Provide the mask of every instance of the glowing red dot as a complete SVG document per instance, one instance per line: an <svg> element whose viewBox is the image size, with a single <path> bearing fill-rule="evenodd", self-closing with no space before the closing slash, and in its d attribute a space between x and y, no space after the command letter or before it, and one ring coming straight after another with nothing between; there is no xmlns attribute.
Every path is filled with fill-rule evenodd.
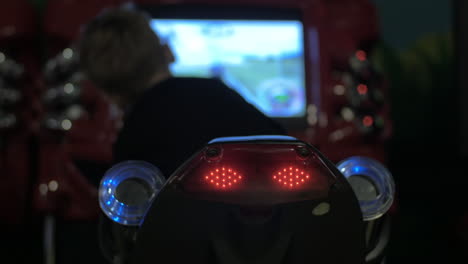
<svg viewBox="0 0 468 264"><path fill-rule="evenodd" d="M363 125L367 127L368 127L372 126L374 121L372 117L370 116L365 116L362 121Z"/></svg>
<svg viewBox="0 0 468 264"><path fill-rule="evenodd" d="M281 182L283 180L280 179L277 181Z"/></svg>
<svg viewBox="0 0 468 264"><path fill-rule="evenodd" d="M222 176L225 176L225 173L222 173Z"/></svg>
<svg viewBox="0 0 468 264"><path fill-rule="evenodd" d="M227 171L232 172L232 170L230 169Z"/></svg>
<svg viewBox="0 0 468 264"><path fill-rule="evenodd" d="M228 183L229 186L231 186L231 183Z"/></svg>
<svg viewBox="0 0 468 264"><path fill-rule="evenodd" d="M294 184L290 184L291 188L293 185Z"/></svg>
<svg viewBox="0 0 468 264"><path fill-rule="evenodd" d="M367 94L368 90L368 89L367 85L363 84L359 84L357 88L357 90L360 95L364 95Z"/></svg>
<svg viewBox="0 0 468 264"><path fill-rule="evenodd" d="M284 185L287 185L287 182L284 182Z"/></svg>
<svg viewBox="0 0 468 264"><path fill-rule="evenodd" d="M301 179L302 182L304 182L304 179Z"/></svg>
<svg viewBox="0 0 468 264"><path fill-rule="evenodd" d="M278 177L275 176L272 178L276 179Z"/></svg>
<svg viewBox="0 0 468 264"><path fill-rule="evenodd" d="M306 175L307 180L309 177L309 175Z"/></svg>
<svg viewBox="0 0 468 264"><path fill-rule="evenodd" d="M216 176L216 179L219 179L219 176Z"/></svg>
<svg viewBox="0 0 468 264"><path fill-rule="evenodd" d="M231 176L228 176L228 179L231 179Z"/></svg>
<svg viewBox="0 0 468 264"><path fill-rule="evenodd" d="M204 178L208 180L209 178L209 176L207 176Z"/></svg>
<svg viewBox="0 0 468 264"><path fill-rule="evenodd" d="M226 187L224 184L222 186L223 188Z"/></svg>
<svg viewBox="0 0 468 264"><path fill-rule="evenodd" d="M216 183L217 187L219 184L220 183Z"/></svg>
<svg viewBox="0 0 468 264"><path fill-rule="evenodd" d="M211 180L211 184L212 183L215 181Z"/></svg>
<svg viewBox="0 0 468 264"><path fill-rule="evenodd" d="M224 166L222 169L223 170L225 170Z"/></svg>
<svg viewBox="0 0 468 264"><path fill-rule="evenodd" d="M299 182L296 182L296 185L299 185Z"/></svg>
<svg viewBox="0 0 468 264"><path fill-rule="evenodd" d="M234 179L233 182L236 183L238 181Z"/></svg>
<svg viewBox="0 0 468 264"><path fill-rule="evenodd" d="M296 174L296 178L299 178L298 174L297 176Z"/></svg>
<svg viewBox="0 0 468 264"><path fill-rule="evenodd" d="M367 55L365 51L361 50L358 50L355 55L356 55L356 58L361 61L365 61L367 59Z"/></svg>
<svg viewBox="0 0 468 264"><path fill-rule="evenodd" d="M293 168L291 167L288 169L293 170Z"/></svg>
<svg viewBox="0 0 468 264"><path fill-rule="evenodd" d="M219 172L219 169L216 169L216 172Z"/></svg>
<svg viewBox="0 0 468 264"><path fill-rule="evenodd" d="M293 179L291 178L288 180L293 181Z"/></svg>
<svg viewBox="0 0 468 264"><path fill-rule="evenodd" d="M240 176L237 178L241 179L243 177Z"/></svg>
<svg viewBox="0 0 468 264"><path fill-rule="evenodd" d="M223 182L225 182L225 179L222 179Z"/></svg>

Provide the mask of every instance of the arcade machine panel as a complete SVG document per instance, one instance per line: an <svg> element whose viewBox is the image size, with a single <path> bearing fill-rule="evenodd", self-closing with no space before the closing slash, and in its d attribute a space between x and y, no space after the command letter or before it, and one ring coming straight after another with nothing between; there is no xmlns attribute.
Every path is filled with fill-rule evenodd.
<svg viewBox="0 0 468 264"><path fill-rule="evenodd" d="M195 1L186 0L175 3L168 1L134 1L154 17L152 24L156 31L160 31L176 52L179 62L171 67L176 75L190 75L221 78L262 111L284 124L290 134L313 144L324 151L333 161L341 160L345 155L364 154L383 160L383 132L371 132L380 121L388 119L383 111L383 118L378 119L375 108L353 109L360 106L361 98L354 99L356 93L350 92L362 83L353 80L347 84L341 84L350 67L351 59L360 49L363 42L377 38L378 31L373 23L369 23L369 19L375 21L375 11L367 1L255 1ZM47 36L48 57L74 49L69 47L78 34L80 26L104 8L121 4L126 1L108 1L104 2L86 1L61 1L51 0L47 5L44 25ZM189 49L176 39L185 35L178 32L186 21L202 18L210 22L209 29L195 36L201 46L205 43L213 53L205 56L205 65L197 68L187 55ZM250 38L258 41L255 50L247 50L248 45L241 45L227 52L219 47L247 38L249 30L256 27L255 23L262 26L262 31L285 29L284 34L289 34L291 42L287 43L277 34L266 34L261 38ZM70 131L66 132L71 138L85 138L78 128L82 125L77 120ZM380 87L363 81L360 91L380 91ZM66 80L51 86L71 87ZM84 152L91 153L93 146L79 148ZM245 32L238 36L232 33L233 28ZM168 23L168 19L174 19L183 24ZM78 140L74 147L83 146L83 141ZM64 120L65 127L69 127L71 119ZM228 19L239 24L226 25ZM200 20L198 25L192 23L192 27L202 27ZM242 19L250 24L246 27L242 23ZM347 113L345 121L341 112ZM248 74L255 71L263 74ZM264 52L257 57L259 50ZM171 29L174 25L178 30Z"/></svg>
<svg viewBox="0 0 468 264"><path fill-rule="evenodd" d="M40 97L43 108L43 113L40 118L41 124L41 129L38 140L39 148L38 158L39 162L39 173L35 190L35 201L36 209L43 213L60 215L72 219L92 219L96 217L96 207L93 201L97 190L91 184L93 177L88 175L82 175L76 167L75 159L85 160L100 163L110 162L112 141L115 137L115 119L112 113L112 108L103 95L96 91L95 87L88 83L77 70L77 56L71 48L66 48L46 62L43 77L44 90Z"/></svg>
<svg viewBox="0 0 468 264"><path fill-rule="evenodd" d="M380 75L373 63L372 52L378 41L379 34L375 9L369 1L267 1L207 1L187 0L174 3L167 1L151 1L139 0L139 7L152 15L152 26L171 47L175 53L177 59L171 70L177 76L218 77L240 93L248 101L285 126L291 135L316 145L335 162L351 155L361 155L372 156L381 161L385 160L383 144L391 134L385 77Z"/></svg>
<svg viewBox="0 0 468 264"><path fill-rule="evenodd" d="M35 118L38 112L38 102L35 100L38 68L38 62L35 56L35 46L29 44L36 40L38 31L37 24L37 17L29 1L8 1L3 3L0 12L0 161L1 180L0 187L0 207L2 223L8 224L9 230L21 229L28 220L27 216L30 209L30 195L31 191L28 187L31 181L30 154L30 148L29 144L32 136L35 132L35 125L37 125Z"/></svg>
<svg viewBox="0 0 468 264"><path fill-rule="evenodd" d="M174 75L185 77L196 76L210 78L219 78L223 81L266 115L282 123L287 127L305 127L306 93L304 63L304 30L299 10L291 9L243 8L239 7L219 8L198 6L182 7L159 7L149 10L153 17L150 24L163 41L169 44L176 56L176 61L171 66L171 70Z"/></svg>
<svg viewBox="0 0 468 264"><path fill-rule="evenodd" d="M99 13L103 8L116 6L116 1L52 1L47 2L45 9L43 28L45 36L43 53L44 57L42 77L43 91L39 97L44 109L43 113L40 118L41 124L41 131L39 141L39 175L35 190L35 204L39 211L53 215L58 214L66 219L79 220L96 218L97 207L94 201L96 197L96 186L99 180L99 175L92 172L107 167L112 157L111 148L117 132L117 127L120 117L118 112L101 92L78 71L78 56L73 44L80 32L81 26Z"/></svg>

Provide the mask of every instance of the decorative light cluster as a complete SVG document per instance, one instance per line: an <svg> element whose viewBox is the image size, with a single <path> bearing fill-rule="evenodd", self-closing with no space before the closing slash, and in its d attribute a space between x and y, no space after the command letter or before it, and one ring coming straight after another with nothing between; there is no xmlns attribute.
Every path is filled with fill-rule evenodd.
<svg viewBox="0 0 468 264"><path fill-rule="evenodd" d="M299 186L305 183L310 180L310 174L302 170L292 166L290 166L278 171L273 175L273 179L278 183L283 186L291 188Z"/></svg>
<svg viewBox="0 0 468 264"><path fill-rule="evenodd" d="M207 182L217 188L224 189L229 188L239 183L243 178L243 176L234 170L230 168L226 167L221 167L213 170L207 173L204 178Z"/></svg>

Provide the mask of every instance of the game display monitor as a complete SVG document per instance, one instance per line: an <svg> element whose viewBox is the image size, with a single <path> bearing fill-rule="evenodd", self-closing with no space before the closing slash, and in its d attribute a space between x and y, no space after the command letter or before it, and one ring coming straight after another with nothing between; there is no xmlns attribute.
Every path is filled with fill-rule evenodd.
<svg viewBox="0 0 468 264"><path fill-rule="evenodd" d="M171 71L175 76L184 77L196 77L219 78L245 98L250 103L270 117L280 119L299 119L304 118L306 110L306 84L305 79L303 27L300 17L297 13L279 12L246 11L238 8L221 9L196 7L198 8L169 9L158 8L156 13L152 12L151 26L164 42L170 46L176 58L176 62L171 65Z"/></svg>

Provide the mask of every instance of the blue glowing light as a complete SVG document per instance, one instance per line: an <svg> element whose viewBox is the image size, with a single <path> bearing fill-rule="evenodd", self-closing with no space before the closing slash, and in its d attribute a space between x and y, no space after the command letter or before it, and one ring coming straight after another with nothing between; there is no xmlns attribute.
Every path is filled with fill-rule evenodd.
<svg viewBox="0 0 468 264"><path fill-rule="evenodd" d="M368 221L376 219L385 214L392 204L394 199L395 187L392 175L382 164L375 160L364 157L354 156L340 162L337 166L338 170L347 178L359 201L364 220ZM371 198L371 200L368 200L369 190L375 190L376 194L375 199ZM357 180L356 175L357 176L365 180Z"/></svg>
<svg viewBox="0 0 468 264"><path fill-rule="evenodd" d="M139 161L127 161L118 164L109 169L104 176L101 182L99 190L99 201L102 211L114 222L124 225L140 225L144 217L152 202L163 186L165 180L161 172L155 167L147 162ZM128 205L122 202L115 196L117 187L124 181L130 179L139 179L145 182L149 186L152 191L150 196L146 201L136 205Z"/></svg>
<svg viewBox="0 0 468 264"><path fill-rule="evenodd" d="M290 136L274 135L259 135L257 136L250 136L230 137L222 137L216 138L210 141L209 144L222 143L243 142L250 141L248 142L255 141L297 141L299 140L295 138Z"/></svg>
<svg viewBox="0 0 468 264"><path fill-rule="evenodd" d="M362 173L363 170L364 172L364 168L359 166L354 167L353 168L352 167L353 173L358 174Z"/></svg>

